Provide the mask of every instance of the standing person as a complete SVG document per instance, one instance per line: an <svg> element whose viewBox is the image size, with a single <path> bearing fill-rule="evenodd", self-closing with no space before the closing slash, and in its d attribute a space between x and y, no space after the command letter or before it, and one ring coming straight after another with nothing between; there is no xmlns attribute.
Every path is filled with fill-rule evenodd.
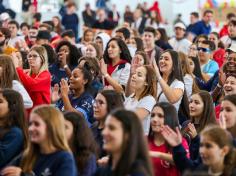
<svg viewBox="0 0 236 176"><path fill-rule="evenodd" d="M94 140L92 140L93 136L91 131L87 125L87 124L84 118L79 114L75 112L68 112L64 114L65 120L65 128L67 140L69 144L69 146L73 153L76 163L78 172L80 176L91 176L95 173L97 168L96 163L96 144Z"/></svg>
<svg viewBox="0 0 236 176"><path fill-rule="evenodd" d="M54 27L54 32L55 32L60 35L62 33L63 29L61 22L61 19L57 16L53 16L52 20Z"/></svg>
<svg viewBox="0 0 236 176"><path fill-rule="evenodd" d="M103 147L110 155L109 159L108 164L105 168L98 169L95 175L98 176L109 176L107 175L121 176L128 175L153 176L153 173L148 152L147 146L140 121L135 113L125 110L117 110L109 114L105 122L105 127L102 133L104 139L104 143Z"/></svg>
<svg viewBox="0 0 236 176"><path fill-rule="evenodd" d="M186 28L184 24L180 22L179 22L175 24L174 27L175 36L168 41L168 42L175 51L180 51L186 54L188 53L189 48L191 44L191 42L187 39L185 37Z"/></svg>
<svg viewBox="0 0 236 176"><path fill-rule="evenodd" d="M12 57L11 57L7 55L0 55L0 70L3 70L1 71L0 72L0 88L2 89L9 88L14 90L20 93L23 99L24 107L27 109L32 107L33 105L33 103L28 93L24 87L20 82L14 65L12 61Z"/></svg>
<svg viewBox="0 0 236 176"><path fill-rule="evenodd" d="M70 80L69 79L71 75L71 71L76 67L78 63L78 59L79 59L81 55L75 45L72 44L68 41L62 41L57 45L56 50L57 58L56 62L55 62L49 66L49 70L52 76L51 86L54 86L55 84L59 84L62 78L68 80Z"/></svg>
<svg viewBox="0 0 236 176"><path fill-rule="evenodd" d="M188 25L186 30L187 34L187 38L191 41L193 41L194 36L191 35L193 34L189 31L192 31L195 23L197 23L199 20L199 16L198 12L191 12L190 17L190 24Z"/></svg>
<svg viewBox="0 0 236 176"><path fill-rule="evenodd" d="M195 23L193 26L192 30L188 31L194 34L196 36L201 35L199 34L204 34L209 35L211 31L211 27L210 22L212 21L213 15L213 11L209 10L205 10L203 13L202 21L201 19L200 21Z"/></svg>
<svg viewBox="0 0 236 176"><path fill-rule="evenodd" d="M23 174L46 175L50 174L52 175L63 176L68 175L73 176L77 176L75 162L70 150L66 139L65 130L64 118L62 113L54 107L46 105L41 105L34 109L30 115L29 128L30 142L23 154L18 167L12 166L6 167L1 171L1 175L6 176L12 174L16 176L19 176Z"/></svg>
<svg viewBox="0 0 236 176"><path fill-rule="evenodd" d="M17 58L13 58L15 59L13 61L16 68L19 78L29 94L33 102L33 107L34 107L41 104L50 104L50 98L51 92L50 94L51 75L49 71L48 70L48 60L46 51L44 47L42 46L35 46L30 49L29 55L28 53L27 57L30 67L29 71L24 71L19 65ZM31 112L32 108L28 110Z"/></svg>
<svg viewBox="0 0 236 176"><path fill-rule="evenodd" d="M151 66L140 66L135 70L135 74L131 75L130 87L131 86L132 86L135 92L128 97L126 97L124 104L126 108L126 109L134 111L142 122L145 135L148 135L150 126L150 114L152 109L156 102L155 98L157 93L157 84L156 80L155 72Z"/></svg>
<svg viewBox="0 0 236 176"><path fill-rule="evenodd" d="M134 22L132 23L131 27L137 30L138 30L139 34L143 34L145 26L146 19L147 18L143 17L143 14L142 9L138 8L136 9L135 9L133 17L134 18Z"/></svg>
<svg viewBox="0 0 236 176"><path fill-rule="evenodd" d="M79 19L77 14L76 13L76 6L75 2L68 2L67 6L66 7L66 14L62 16L62 23L66 30L70 29L73 30L76 39L78 38L78 34L79 30L78 32Z"/></svg>
<svg viewBox="0 0 236 176"><path fill-rule="evenodd" d="M133 16L133 12L131 10L129 5L128 4L125 8L124 17L124 22L128 22L130 26L132 23L133 22L134 22Z"/></svg>
<svg viewBox="0 0 236 176"><path fill-rule="evenodd" d="M28 136L25 117L23 102L22 96L17 92L11 89L1 89L0 94L0 102L1 100L0 107L0 141L1 145L0 152L0 170L6 166L25 149L26 149L28 142Z"/></svg>
<svg viewBox="0 0 236 176"><path fill-rule="evenodd" d="M150 60L149 59L149 63L152 63L153 59L155 59L157 63L158 62L162 49L159 47L155 45L155 41L157 34L156 30L152 27L146 27L144 30L143 36L142 37L144 45L144 49L148 56Z"/></svg>
<svg viewBox="0 0 236 176"><path fill-rule="evenodd" d="M126 44L125 45L124 41L118 38L112 38L108 43L106 48L104 52L104 60L105 61L101 60L101 71L104 77L106 82L105 83L106 86L110 86L117 91L122 92L123 92L127 84L130 73L130 64L132 59L129 51Z"/></svg>
<svg viewBox="0 0 236 176"><path fill-rule="evenodd" d="M107 116L113 109L120 108L124 108L123 101L121 94L120 94L113 90L104 90L100 92L99 92L96 97L93 103L94 117L96 120L92 125L92 127L91 128L95 139L99 147L98 153L99 157L99 158L103 157L107 155L105 151L102 147L104 143L103 141L102 130L103 130L105 125L105 121Z"/></svg>
<svg viewBox="0 0 236 176"><path fill-rule="evenodd" d="M165 102L161 102L154 105L154 106L151 113L151 125L150 123L151 129L148 137L149 145L149 149L152 160L154 171L154 175L157 176L163 175L164 176L180 176L180 172L179 171L176 167L173 160L172 153L172 147L168 145L162 135L162 128L164 125L168 125L172 130L174 130L179 127L178 117L177 112L174 106L170 104ZM182 144L186 150L188 157L189 155L189 151L187 142L183 137Z"/></svg>
<svg viewBox="0 0 236 176"><path fill-rule="evenodd" d="M96 12L92 10L89 3L86 3L85 5L85 9L82 13L83 21L85 26L88 27L92 27L96 19Z"/></svg>

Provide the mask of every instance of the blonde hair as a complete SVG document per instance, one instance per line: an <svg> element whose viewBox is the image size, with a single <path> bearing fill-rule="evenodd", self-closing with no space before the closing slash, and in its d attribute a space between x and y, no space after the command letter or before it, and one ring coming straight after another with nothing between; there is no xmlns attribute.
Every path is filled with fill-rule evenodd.
<svg viewBox="0 0 236 176"><path fill-rule="evenodd" d="M36 114L41 117L41 118L45 123L47 127L48 146L52 145L51 146L55 147L57 151L70 151L69 145L68 145L65 133L64 118L63 114L57 109L54 107L47 105L42 105L35 107L31 113L32 114ZM27 148L23 154L22 160L21 163L21 167L23 172L29 173L31 172L38 157L40 153L40 148L38 144L35 144L31 142L30 143Z"/></svg>
<svg viewBox="0 0 236 176"><path fill-rule="evenodd" d="M38 45L33 46L30 50L30 51L34 51L38 53L42 61L42 65L41 66L38 74L39 74L44 71L47 70L48 70L48 58L46 49L42 46ZM32 71L31 68L29 73L31 76L32 72Z"/></svg>

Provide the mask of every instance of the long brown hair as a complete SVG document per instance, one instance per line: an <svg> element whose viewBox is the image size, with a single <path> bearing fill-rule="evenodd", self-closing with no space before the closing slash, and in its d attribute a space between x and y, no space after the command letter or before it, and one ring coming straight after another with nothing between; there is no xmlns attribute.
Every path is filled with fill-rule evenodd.
<svg viewBox="0 0 236 176"><path fill-rule="evenodd" d="M12 83L13 80L17 80L19 81L18 75L17 75L15 67L12 60L12 57L8 55L2 54L0 56L0 67L2 67L2 72L0 78L0 88L12 88L13 84Z"/></svg>
<svg viewBox="0 0 236 176"><path fill-rule="evenodd" d="M136 114L133 112L122 109L118 109L109 114L111 117L116 119L117 120L122 124L122 128L124 132L123 139L122 150L121 148L120 158L116 166L116 168L114 168L114 176L121 176L128 175L135 170L136 172L140 172L144 173L144 175L152 176L153 174L152 166L149 155L148 154L147 141L144 135L144 134L141 122L138 118ZM134 168L132 167L135 162L137 162L138 160L138 167ZM112 154L110 160L111 162L112 160ZM127 134L128 138L125 137Z"/></svg>
<svg viewBox="0 0 236 176"><path fill-rule="evenodd" d="M187 74L188 74L192 77L193 81L192 90L193 95L194 93L198 93L200 90L196 83L195 78L194 80L194 75L191 73L190 68L190 67L187 55L182 52L178 52L179 57L182 70L183 77Z"/></svg>
<svg viewBox="0 0 236 176"><path fill-rule="evenodd" d="M216 119L214 108L214 106L212 98L208 91L200 91L200 92L196 94L199 95L201 99L203 102L203 111L200 118L199 125L196 129L198 133L202 131L207 125L213 124L217 124ZM194 123L195 120L194 117L191 116L191 121Z"/></svg>
<svg viewBox="0 0 236 176"><path fill-rule="evenodd" d="M229 150L227 154L225 155L224 160L224 167L222 175L227 176L231 176L236 163L236 152L233 146L233 139L231 135L225 130L221 128L218 126L211 126L206 128L201 132L201 136L207 136L208 138L219 146L219 148L222 148L226 146L229 147Z"/></svg>
<svg viewBox="0 0 236 176"><path fill-rule="evenodd" d="M47 131L48 145L51 145L57 149L55 150L62 151L70 151L70 149L67 142L65 132L64 118L62 113L57 109L52 106L46 105L42 105L35 107L31 113L32 114L36 114L42 118L42 119L45 123L47 127ZM22 169L22 171L27 173L31 172L38 157L40 153L40 148L38 144L35 144L31 142L23 154L22 160L20 165Z"/></svg>
<svg viewBox="0 0 236 176"><path fill-rule="evenodd" d="M0 134L0 138L6 134L6 132L8 132L10 128L15 126L21 129L24 139L24 149L27 147L28 137L27 125L26 121L24 108L22 96L17 91L10 89L7 88L5 89L0 90L0 94L5 98L8 103L8 107L9 111L5 117L1 117L1 120L4 125L3 133L1 130Z"/></svg>
<svg viewBox="0 0 236 176"><path fill-rule="evenodd" d="M154 97L154 99L157 95L157 78L154 70L151 66L147 65L142 66L140 67L144 67L147 73L146 74L146 80L147 86L146 84L145 88L138 99L139 100L148 95L150 95Z"/></svg>

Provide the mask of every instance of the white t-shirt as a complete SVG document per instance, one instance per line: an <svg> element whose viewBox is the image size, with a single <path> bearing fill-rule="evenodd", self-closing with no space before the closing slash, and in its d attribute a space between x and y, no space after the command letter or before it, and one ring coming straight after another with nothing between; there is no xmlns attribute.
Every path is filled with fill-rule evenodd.
<svg viewBox="0 0 236 176"><path fill-rule="evenodd" d="M143 121L143 127L145 135L148 135L150 127L150 114L153 108L153 107L156 103L156 101L154 97L150 95L148 95L139 100L139 101L134 98L134 94L133 94L130 96L125 98L125 100L124 105L127 110L136 111L137 108L142 108L146 109L149 113L148 116L145 117Z"/></svg>
<svg viewBox="0 0 236 176"><path fill-rule="evenodd" d="M165 95L162 91L162 89L159 83L157 85L157 97L159 97L159 100L157 101L162 102L169 102ZM176 79L171 83L170 87L173 88L175 88L180 89L184 91L185 89L184 84L183 82ZM178 112L181 101L183 96L177 101L177 102L173 104L175 107L177 111Z"/></svg>
<svg viewBox="0 0 236 176"><path fill-rule="evenodd" d="M189 99L192 94L193 82L193 78L190 74L186 74L183 79L184 79L184 81L185 89L188 97Z"/></svg>
<svg viewBox="0 0 236 176"><path fill-rule="evenodd" d="M180 51L186 54L188 54L189 48L191 45L192 44L188 39L184 38L180 40L178 40L174 37L172 38L167 42L172 46L173 50L178 51Z"/></svg>

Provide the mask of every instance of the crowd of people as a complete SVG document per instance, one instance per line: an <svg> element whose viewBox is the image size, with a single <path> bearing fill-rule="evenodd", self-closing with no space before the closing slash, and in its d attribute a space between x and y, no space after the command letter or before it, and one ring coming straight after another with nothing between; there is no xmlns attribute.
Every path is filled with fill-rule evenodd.
<svg viewBox="0 0 236 176"><path fill-rule="evenodd" d="M220 32L213 31L210 25L213 17L213 12L209 10L204 11L200 20L197 12L190 13L191 23L187 26L179 20L174 25L174 36L168 36L157 3L149 8L146 3L137 7L133 13L127 5L123 23L119 22L121 17L114 4L111 10L101 8L94 12L87 3L82 15L84 23L83 36L78 38L78 25L80 21L76 12L76 3L71 0L67 0L60 10L60 16L55 16L47 21L41 21L41 15L38 11L34 13L32 23L25 21L20 24L4 12L0 16L0 167L0 175L7 176L48 176L52 175L61 176L178 176L182 175L191 176L198 175L221 176L232 176L236 174L236 15L232 13L226 15L228 20Z"/></svg>

